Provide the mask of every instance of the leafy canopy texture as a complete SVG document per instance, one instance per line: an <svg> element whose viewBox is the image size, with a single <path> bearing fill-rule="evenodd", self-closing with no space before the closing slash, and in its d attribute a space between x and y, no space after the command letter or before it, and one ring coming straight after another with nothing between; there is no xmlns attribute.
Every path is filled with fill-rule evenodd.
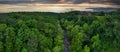
<svg viewBox="0 0 120 52"><path fill-rule="evenodd" d="M6 13L0 13L0 52L63 52L64 49L67 52L120 52L120 12L85 12L85 15L84 12L72 11L74 12L62 13L38 12L24 12ZM87 15L90 14L92 15Z"/></svg>

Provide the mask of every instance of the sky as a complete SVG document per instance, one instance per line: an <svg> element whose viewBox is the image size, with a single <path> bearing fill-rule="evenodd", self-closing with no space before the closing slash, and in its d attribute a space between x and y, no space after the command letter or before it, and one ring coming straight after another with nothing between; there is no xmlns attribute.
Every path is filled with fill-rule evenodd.
<svg viewBox="0 0 120 52"><path fill-rule="evenodd" d="M12 4L25 3L42 3L47 4L45 3L49 4L48 3L50 4L57 3L55 4L62 3L60 4L65 3L74 3L75 4L83 2L87 2L87 0L0 0L1 2L0 3L5 4Z"/></svg>
<svg viewBox="0 0 120 52"><path fill-rule="evenodd" d="M93 2L98 3L109 2L117 4L120 4L120 0L0 0L0 3L3 4L11 4L24 3L70 3L77 4L87 2Z"/></svg>
<svg viewBox="0 0 120 52"><path fill-rule="evenodd" d="M26 12L30 11L45 12L59 12L74 11L96 11L96 9L96 8L100 8L102 10L99 10L97 9L97 11L114 11L117 7L117 9L120 8L120 0L0 0L0 13L3 12L15 12L28 11ZM109 9L104 9L104 8L108 8Z"/></svg>

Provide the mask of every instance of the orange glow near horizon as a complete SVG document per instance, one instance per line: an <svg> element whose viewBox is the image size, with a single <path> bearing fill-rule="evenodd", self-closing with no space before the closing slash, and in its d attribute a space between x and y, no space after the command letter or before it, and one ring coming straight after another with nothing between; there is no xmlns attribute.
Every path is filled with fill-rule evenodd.
<svg viewBox="0 0 120 52"><path fill-rule="evenodd" d="M1 8L0 7L0 12L14 12L27 11L27 12L31 11L44 12L58 12L56 13L62 12L66 12L75 10L76 11L92 11L92 9L87 9L90 8L120 8L120 5L112 5L98 4L91 4L87 3L77 4L41 4L37 3L35 4L27 4L21 5L23 4L14 5L4 4L0 4Z"/></svg>
<svg viewBox="0 0 120 52"><path fill-rule="evenodd" d="M61 0L58 2L65 2L65 0Z"/></svg>

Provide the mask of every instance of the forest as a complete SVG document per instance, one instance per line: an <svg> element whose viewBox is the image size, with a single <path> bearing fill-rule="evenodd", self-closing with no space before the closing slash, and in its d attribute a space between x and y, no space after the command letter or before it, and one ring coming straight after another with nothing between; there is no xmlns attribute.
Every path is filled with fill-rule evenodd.
<svg viewBox="0 0 120 52"><path fill-rule="evenodd" d="M71 11L73 12L61 13L42 12L18 12L4 13L0 13L0 52L120 52L120 12L87 12Z"/></svg>

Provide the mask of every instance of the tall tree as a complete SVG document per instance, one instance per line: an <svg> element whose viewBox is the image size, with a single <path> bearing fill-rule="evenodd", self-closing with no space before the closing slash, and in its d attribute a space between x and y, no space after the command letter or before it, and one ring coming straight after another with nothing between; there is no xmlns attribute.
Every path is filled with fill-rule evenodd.
<svg viewBox="0 0 120 52"><path fill-rule="evenodd" d="M83 36L85 34L78 32L80 33L76 34L72 40L72 43L70 47L70 52L82 52L82 48Z"/></svg>
<svg viewBox="0 0 120 52"><path fill-rule="evenodd" d="M83 51L84 52L90 52L90 48L86 45L85 44Z"/></svg>
<svg viewBox="0 0 120 52"><path fill-rule="evenodd" d="M15 40L15 38L16 38L14 30L16 30L12 27L8 27L5 32L6 37L5 41L6 39L5 43L6 41L5 46L6 44L6 52L16 52L14 51L15 45L14 47L15 42L14 44Z"/></svg>
<svg viewBox="0 0 120 52"><path fill-rule="evenodd" d="M93 36L91 40L93 42L92 47L93 48L93 52L99 51L100 52L101 50L101 41L99 37L99 34L98 34L94 36Z"/></svg>

